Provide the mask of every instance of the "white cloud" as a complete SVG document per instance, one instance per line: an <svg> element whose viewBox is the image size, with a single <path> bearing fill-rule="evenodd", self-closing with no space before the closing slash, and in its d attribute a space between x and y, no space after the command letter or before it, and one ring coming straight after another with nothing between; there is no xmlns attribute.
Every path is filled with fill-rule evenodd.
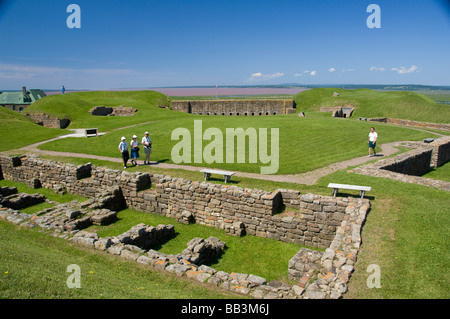
<svg viewBox="0 0 450 319"><path fill-rule="evenodd" d="M264 74L260 72L256 72L258 73L253 73L247 81L264 80L268 80L284 76L284 74L280 72L278 72L270 74Z"/></svg>
<svg viewBox="0 0 450 319"><path fill-rule="evenodd" d="M333 68L328 69L329 72L335 72L336 70L336 69L332 67Z"/></svg>
<svg viewBox="0 0 450 319"><path fill-rule="evenodd" d="M412 65L408 70L407 68L402 66L403 67L397 68L399 67L395 67L390 70L395 71L399 74L404 74L418 72L421 70L415 65Z"/></svg>
<svg viewBox="0 0 450 319"><path fill-rule="evenodd" d="M382 67L378 67L372 66L370 69L370 71L375 71L384 72L385 70L386 69Z"/></svg>
<svg viewBox="0 0 450 319"><path fill-rule="evenodd" d="M302 76L304 74L310 74L308 75L313 76L317 75L317 71L315 70L311 71L309 70L305 70L303 71L301 72L303 73L297 73L293 76Z"/></svg>

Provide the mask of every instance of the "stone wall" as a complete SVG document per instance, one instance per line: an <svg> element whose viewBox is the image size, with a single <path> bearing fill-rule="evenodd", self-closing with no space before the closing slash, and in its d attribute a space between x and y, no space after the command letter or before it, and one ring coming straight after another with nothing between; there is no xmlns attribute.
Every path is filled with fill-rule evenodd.
<svg viewBox="0 0 450 319"><path fill-rule="evenodd" d="M424 122L416 121L401 119L382 117L370 118L366 118L360 117L359 120L367 121L371 121L384 123L397 125L410 126L422 128L440 129L449 130L450 130L450 124L444 123L436 123Z"/></svg>
<svg viewBox="0 0 450 319"><path fill-rule="evenodd" d="M137 111L138 110L132 107L123 107L125 106L113 107L97 106L90 109L89 112L91 115L100 116L133 116Z"/></svg>
<svg viewBox="0 0 450 319"><path fill-rule="evenodd" d="M430 146L433 150L433 152L431 160L431 167L439 167L441 166L450 160L450 136L446 136L438 139L429 144L431 145Z"/></svg>
<svg viewBox="0 0 450 319"><path fill-rule="evenodd" d="M195 114L208 115L221 115L250 116L267 115L288 114L297 112L294 100L266 99L247 100L239 99L235 100L176 100L171 102L171 109L177 111Z"/></svg>
<svg viewBox="0 0 450 319"><path fill-rule="evenodd" d="M6 179L29 184L33 187L43 187L75 194L95 199L95 208L106 208L116 210L128 207L145 212L158 214L185 221L223 229L232 234L239 235L247 234L322 248L328 247L334 237L336 228L344 218L346 208L352 199L323 196L308 194L302 195L298 192L282 190L271 192L255 189L247 189L233 186L186 180L163 175L136 172L132 173L93 166L89 163L85 165L65 164L33 157L0 157L0 166ZM285 203L299 211L298 216L285 216L277 213L282 210Z"/></svg>
<svg viewBox="0 0 450 319"><path fill-rule="evenodd" d="M66 239L74 243L103 251L116 256L174 274L180 277L186 277L222 289L262 299L317 299L340 298L347 290L347 284L353 271L361 242L361 229L370 206L369 200L356 199L353 203L348 205L345 211L346 216L336 231L336 235L325 253L303 248L290 260L288 272L290 279L299 280L298 284L291 285L273 280L269 282L264 278L251 274L218 271L204 264L213 262L225 252L226 243L212 236L206 239L196 237L187 243L187 248L181 253L174 255L167 255L150 248L171 239L175 235L174 225L159 225L155 227L139 224L119 236L111 237L100 237L95 233L82 230L92 224L107 225L115 221L117 213L106 209L92 211L85 208L90 206L90 201L81 203L74 201L48 208L31 215L0 206L0 219L26 227L40 227L54 236Z"/></svg>
<svg viewBox="0 0 450 319"><path fill-rule="evenodd" d="M382 169L404 174L419 176L423 175L431 170L431 161L432 149L418 149L397 156L393 159L388 161L383 165L380 166L380 169Z"/></svg>
<svg viewBox="0 0 450 319"><path fill-rule="evenodd" d="M69 126L70 124L70 120L68 119L60 119L56 117L52 117L44 113L27 113L26 115L31 118L33 122L37 124L45 127L63 129Z"/></svg>
<svg viewBox="0 0 450 319"><path fill-rule="evenodd" d="M332 113L332 117L347 118L351 117L354 110L354 107L350 105L346 105L344 106L322 107L320 108L320 112L324 112L326 113L330 112Z"/></svg>
<svg viewBox="0 0 450 319"><path fill-rule="evenodd" d="M0 166L6 178L18 182L35 181L30 183L54 189L63 189L90 198L84 203L72 202L55 206L32 215L21 213L10 208L0 208L0 219L30 227L38 226L51 231L59 237L69 239L75 243L101 250L120 257L234 292L259 298L340 298L347 290L347 283L353 271L361 242L360 232L371 203L366 199L356 198L344 198L306 194L290 190L278 190L274 192L182 180L164 175L132 173L87 165L64 164L31 157L0 157ZM291 285L275 281L267 282L264 278L250 274L228 273L195 263L207 263L224 253L225 243L216 238L193 238L182 253L175 255L165 255L150 248L173 237L175 228L171 225L161 225L155 228L140 223L120 236L101 238L96 234L81 230L93 224L105 225L115 221L118 212L103 208L118 200L123 200L128 207L172 217L178 217L185 222L194 222L215 227L223 228L233 234L241 234L243 227L248 234L323 248L325 253L303 249L289 262L289 278L299 281L298 285ZM281 211L284 206L294 209L298 213L292 217Z"/></svg>
<svg viewBox="0 0 450 319"><path fill-rule="evenodd" d="M413 150L403 153L391 158L382 159L376 162L361 166L350 170L350 172L377 177L384 177L409 183L413 183L444 190L450 191L450 183L448 182L420 176L435 167L439 167L450 160L450 136L446 136L435 140L431 143L417 142L405 142L398 145L413 148Z"/></svg>

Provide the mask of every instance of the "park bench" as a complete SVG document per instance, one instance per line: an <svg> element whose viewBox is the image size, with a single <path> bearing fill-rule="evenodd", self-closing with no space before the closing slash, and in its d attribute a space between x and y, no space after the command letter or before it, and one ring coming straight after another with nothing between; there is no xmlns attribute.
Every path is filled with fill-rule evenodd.
<svg viewBox="0 0 450 319"><path fill-rule="evenodd" d="M343 184L329 183L328 186L328 188L333 188L333 195L335 198L338 191L338 189L358 190L360 191L361 198L363 198L365 194L366 191L370 191L371 189L371 187L365 186L351 185Z"/></svg>
<svg viewBox="0 0 450 319"><path fill-rule="evenodd" d="M219 170L209 169L204 169L200 171L203 172L205 180L207 180L210 178L211 174L214 174L223 175L225 183L229 182L231 180L231 176L235 174L234 172L223 171Z"/></svg>
<svg viewBox="0 0 450 319"><path fill-rule="evenodd" d="M89 129L85 129L85 135L86 137L95 136L97 137L98 135L98 129L96 128L91 128Z"/></svg>

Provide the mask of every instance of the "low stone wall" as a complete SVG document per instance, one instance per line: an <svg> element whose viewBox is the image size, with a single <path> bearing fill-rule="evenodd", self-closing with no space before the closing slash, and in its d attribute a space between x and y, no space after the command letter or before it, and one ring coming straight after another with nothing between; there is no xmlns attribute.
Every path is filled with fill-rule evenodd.
<svg viewBox="0 0 450 319"><path fill-rule="evenodd" d="M371 121L384 123L397 125L408 126L423 128L450 130L450 124L446 123L436 123L424 122L416 121L401 119L382 117L370 118L366 118L360 117L359 120L367 121Z"/></svg>
<svg viewBox="0 0 450 319"><path fill-rule="evenodd" d="M0 204L5 207L11 208L17 210L19 210L42 203L45 201L45 196L41 194L32 194L32 195L24 193L20 193L18 194L12 194L8 196L4 197L0 199Z"/></svg>
<svg viewBox="0 0 450 319"><path fill-rule="evenodd" d="M63 129L69 126L70 124L70 120L68 119L61 119L56 117L52 117L44 113L27 113L26 116L30 117L33 121L33 122L37 124L45 127Z"/></svg>
<svg viewBox="0 0 450 319"><path fill-rule="evenodd" d="M38 226L48 230L53 230L62 233L67 232L67 236L92 225L107 225L116 221L117 212L106 209L99 209L93 210L87 209L85 203L80 203L75 201L62 204L58 204L51 208L47 208L32 215L19 213L19 209L7 206L2 202L0 205L0 218L17 224L21 222L23 226L30 227L34 227Z"/></svg>
<svg viewBox="0 0 450 319"><path fill-rule="evenodd" d="M123 107L125 106L113 107L97 106L92 108L88 111L91 115L98 116L134 116L137 111L138 110L132 107Z"/></svg>
<svg viewBox="0 0 450 319"><path fill-rule="evenodd" d="M326 113L330 112L332 113L332 117L347 118L351 117L354 110L354 107L350 105L347 105L343 106L337 106L329 107L325 106L320 108L320 112L324 112Z"/></svg>
<svg viewBox="0 0 450 319"><path fill-rule="evenodd" d="M391 159L389 159L379 164L379 169L387 170L398 173L411 175L420 176L430 171L431 169L431 161L432 149L418 149L405 153L401 154Z"/></svg>
<svg viewBox="0 0 450 319"><path fill-rule="evenodd" d="M213 236L207 239L195 238L187 243L187 247L182 253L175 255L167 255L148 248L172 238L175 232L173 225L160 225L156 228L140 223L118 237L100 237L95 233L88 232L81 229L91 225L96 216L103 215L104 219L98 223L102 225L115 221L115 212L105 210L91 212L82 208L90 205L75 201L49 208L31 215L8 208L0 208L0 219L27 227L40 227L51 232L52 235L67 239L76 244L104 251L113 255L171 273L181 277L185 277L226 290L262 299L311 299L340 298L347 290L347 283L351 275L361 241L360 235L363 222L370 207L369 200L360 199L346 207L346 217L337 230L337 233L330 246L324 253L303 249L289 262L289 278L300 280L298 285L291 285L272 280L269 284L266 279L252 274L219 271L200 263L209 263L224 252L226 244Z"/></svg>
<svg viewBox="0 0 450 319"><path fill-rule="evenodd" d="M375 163L372 163L352 169L350 172L377 177L384 177L404 182L413 183L444 190L450 191L450 183L443 181L419 176L431 170L431 168L441 166L450 159L450 136L446 136L435 140L431 143L417 142L407 142L402 145L415 149L398 155L394 157L380 160Z"/></svg>
<svg viewBox="0 0 450 319"><path fill-rule="evenodd" d="M149 226L141 223L133 227L130 230L116 237L122 243L126 245L133 245L145 250L148 250L156 246L164 243L170 239L175 236L175 230L173 225L158 225L157 227Z"/></svg>
<svg viewBox="0 0 450 319"><path fill-rule="evenodd" d="M271 192L226 185L220 185L203 182L190 181L163 175L143 173L131 173L94 166L90 164L82 165L65 164L34 158L18 158L0 157L0 163L6 179L63 191L95 199L95 208L107 208L113 210L118 210L128 207L144 212L155 213L179 220L184 220L222 229L232 234L239 235L247 234L321 248L327 248L334 237L336 228L344 218L345 209L352 199L323 196L308 194L302 195L298 192L282 190ZM302 213L298 216L284 216L276 213L283 208L284 201Z"/></svg>
<svg viewBox="0 0 450 319"><path fill-rule="evenodd" d="M187 243L187 247L182 253L183 258L188 261L194 264L199 265L208 264L217 258L221 256L224 251L226 247L226 243L222 241L215 237L212 236L205 240L205 239L198 237L193 239Z"/></svg>
<svg viewBox="0 0 450 319"><path fill-rule="evenodd" d="M0 196L7 196L19 193L16 187L11 187L3 186L5 187L0 187Z"/></svg>
<svg viewBox="0 0 450 319"><path fill-rule="evenodd" d="M64 164L32 157L0 157L0 166L6 179L61 190L88 197L85 203L64 204L32 216L9 209L0 209L0 218L32 227L36 225L59 232L61 237L70 238L77 243L103 250L115 255L217 286L223 289L250 295L256 298L339 298L344 293L359 249L361 228L370 204L368 199L335 197L301 193L293 190L278 190L273 192L185 180L164 175L114 170L94 166L90 164L80 165ZM304 268L299 264L305 261L300 258L290 264L292 278L300 280L299 285L289 285L276 282L267 283L265 279L251 274L226 273L194 264L193 261L200 263L218 257L225 247L223 242L195 239L182 254L169 256L150 250L144 251L154 244L144 244L155 240L143 239L144 245L128 233L112 238L99 238L97 234L88 233L81 230L95 223L99 224L110 223L115 219L116 212L105 208L113 206L120 208L122 204L140 211L165 215L187 223L195 222L204 225L221 228L234 235L247 234L322 248L342 251L343 255L336 253L319 255L321 259L309 260ZM145 225L140 225L130 232L138 237L155 231ZM296 214L279 213L285 205L296 210ZM168 233L164 238L171 237L173 227ZM202 250L208 257L198 255ZM317 267L311 268L315 262Z"/></svg>
<svg viewBox="0 0 450 319"><path fill-rule="evenodd" d="M446 162L450 161L450 136L448 136L437 139L428 145L433 149L433 152L431 160L431 167L439 167L446 163Z"/></svg>

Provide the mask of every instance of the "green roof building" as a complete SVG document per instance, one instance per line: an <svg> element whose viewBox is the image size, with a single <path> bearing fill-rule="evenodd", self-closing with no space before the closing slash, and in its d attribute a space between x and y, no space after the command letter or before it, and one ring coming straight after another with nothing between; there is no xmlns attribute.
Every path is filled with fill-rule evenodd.
<svg viewBox="0 0 450 319"><path fill-rule="evenodd" d="M22 91L10 92L0 92L0 105L14 111L22 112L27 106L43 97L47 96L42 90L38 89L31 89L27 91L26 87L22 87Z"/></svg>

